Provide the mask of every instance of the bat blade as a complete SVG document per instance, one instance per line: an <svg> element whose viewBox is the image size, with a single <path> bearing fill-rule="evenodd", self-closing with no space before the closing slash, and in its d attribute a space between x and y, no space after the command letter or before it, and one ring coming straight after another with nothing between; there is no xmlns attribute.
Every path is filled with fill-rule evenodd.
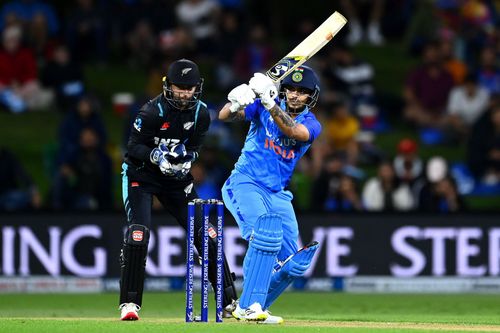
<svg viewBox="0 0 500 333"><path fill-rule="evenodd" d="M347 20L341 13L335 12L314 31L290 52L270 69L266 73L274 82L278 82L284 78L294 70L308 60L330 41L342 28L347 22Z"/></svg>

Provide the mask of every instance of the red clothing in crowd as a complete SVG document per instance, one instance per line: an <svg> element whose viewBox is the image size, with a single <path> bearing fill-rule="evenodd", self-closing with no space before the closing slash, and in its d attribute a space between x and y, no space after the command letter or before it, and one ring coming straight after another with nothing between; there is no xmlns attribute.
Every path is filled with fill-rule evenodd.
<svg viewBox="0 0 500 333"><path fill-rule="evenodd" d="M448 99L448 95L454 84L452 76L448 72L440 68L438 74L434 77L429 74L428 68L424 65L416 69L412 72L407 80L406 84L413 92L421 106L429 112L439 114L444 113Z"/></svg>
<svg viewBox="0 0 500 333"><path fill-rule="evenodd" d="M37 68L35 59L33 53L28 48L22 48L13 53L8 53L4 50L0 50L0 86L5 85L9 86L15 83L24 84L37 78Z"/></svg>

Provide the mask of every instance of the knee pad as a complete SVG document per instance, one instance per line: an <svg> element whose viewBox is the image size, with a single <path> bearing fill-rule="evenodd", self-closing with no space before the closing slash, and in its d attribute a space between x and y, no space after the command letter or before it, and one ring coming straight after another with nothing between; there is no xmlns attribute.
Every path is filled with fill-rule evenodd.
<svg viewBox="0 0 500 333"><path fill-rule="evenodd" d="M265 214L260 216L256 222L251 236L249 242L249 247L250 247L258 251L269 253L278 253L281 248L283 235L282 224L282 220L280 216L276 214Z"/></svg>
<svg viewBox="0 0 500 333"><path fill-rule="evenodd" d="M146 261L147 251L149 239L149 230L145 225L133 224L128 227L124 238L124 242L120 257L121 274L120 283L120 304L132 302L140 306L142 302L142 297L144 281Z"/></svg>

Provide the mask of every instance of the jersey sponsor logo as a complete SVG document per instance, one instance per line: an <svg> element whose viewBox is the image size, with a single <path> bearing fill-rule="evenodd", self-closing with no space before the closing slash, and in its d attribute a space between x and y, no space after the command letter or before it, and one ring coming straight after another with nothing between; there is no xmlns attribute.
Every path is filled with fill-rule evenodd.
<svg viewBox="0 0 500 333"><path fill-rule="evenodd" d="M273 151L278 155L285 159L290 160L295 158L295 151L294 149L290 149L288 150L276 143L271 139L266 138L265 140L264 147L266 149L272 150Z"/></svg>
<svg viewBox="0 0 500 333"><path fill-rule="evenodd" d="M143 240L143 231L138 230L134 230L132 233L132 239L137 242L139 242Z"/></svg>
<svg viewBox="0 0 500 333"><path fill-rule="evenodd" d="M168 122L164 122L161 127L160 130L166 130L170 127L170 123Z"/></svg>
<svg viewBox="0 0 500 333"><path fill-rule="evenodd" d="M138 117L137 117L134 122L134 125L133 125L135 129L139 132L141 131L142 125L142 119Z"/></svg>
<svg viewBox="0 0 500 333"><path fill-rule="evenodd" d="M175 139L165 138L154 137L154 141L155 145L163 144L170 148L180 143L180 141L179 139Z"/></svg>
<svg viewBox="0 0 500 333"><path fill-rule="evenodd" d="M183 70L182 68L181 75L182 76L186 75L193 69L191 68L184 68Z"/></svg>
<svg viewBox="0 0 500 333"><path fill-rule="evenodd" d="M194 124L194 122L187 122L183 124L184 131L185 130L189 130Z"/></svg>

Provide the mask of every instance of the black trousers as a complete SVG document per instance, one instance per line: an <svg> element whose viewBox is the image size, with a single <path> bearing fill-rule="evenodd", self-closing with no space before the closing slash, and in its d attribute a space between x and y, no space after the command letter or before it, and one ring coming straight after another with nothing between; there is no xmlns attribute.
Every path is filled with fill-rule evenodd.
<svg viewBox="0 0 500 333"><path fill-rule="evenodd" d="M193 185L191 176L185 180L174 180L166 182L157 182L141 174L134 170L129 169L124 176L123 181L123 196L128 225L137 224L143 225L151 229L151 219L153 196L156 196L165 209L170 213L185 230L187 230L187 208L188 202L198 197ZM232 301L238 299L234 285L234 275L231 271L224 256L224 306L231 304ZM215 291L216 285L216 239L210 238L209 251L209 279ZM195 246L201 255L201 230L202 226L201 211L201 207L198 207L196 212L195 225Z"/></svg>

